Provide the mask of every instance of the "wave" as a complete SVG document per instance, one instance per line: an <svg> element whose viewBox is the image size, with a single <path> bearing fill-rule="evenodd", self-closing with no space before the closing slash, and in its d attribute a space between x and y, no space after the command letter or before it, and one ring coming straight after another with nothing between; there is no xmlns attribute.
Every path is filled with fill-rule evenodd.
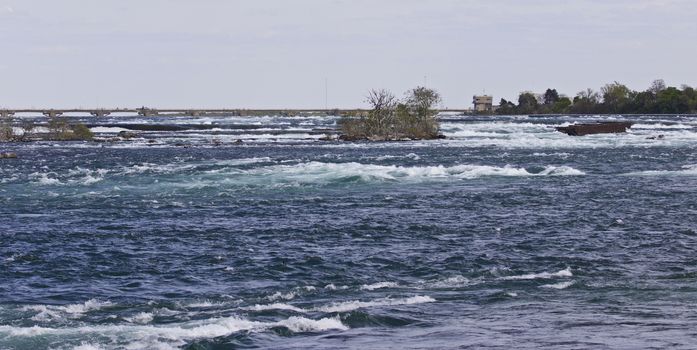
<svg viewBox="0 0 697 350"><path fill-rule="evenodd" d="M423 287L432 288L443 289L454 288L458 288L462 287L467 286L473 283L471 280L461 275L457 275L441 280L437 280L426 283L418 288L425 288Z"/></svg>
<svg viewBox="0 0 697 350"><path fill-rule="evenodd" d="M122 324L115 325L85 326L70 328L52 328L35 326L31 327L18 327L6 325L0 326L0 336L21 338L43 338L47 336L68 336L72 338L79 337L90 339L100 338L109 340L110 344L97 344L130 348L168 348L185 345L189 341L201 339L210 339L227 336L242 331L261 332L277 327L283 327L292 332L318 332L332 330L346 330L350 329L335 317L322 318L318 320L295 316L275 322L269 322L253 321L235 316L186 322L162 326Z"/></svg>
<svg viewBox="0 0 697 350"><path fill-rule="evenodd" d="M95 133L118 133L124 131L130 131L129 129L118 127L109 127L97 126L99 127L94 127L90 128L91 131Z"/></svg>
<svg viewBox="0 0 697 350"><path fill-rule="evenodd" d="M297 295L295 292L290 292L286 293L277 292L273 294L266 297L266 299L271 301L282 300L290 300L294 299Z"/></svg>
<svg viewBox="0 0 697 350"><path fill-rule="evenodd" d="M141 324L145 324L149 323L154 319L154 315L152 313L142 312L130 317L123 318L127 321L133 323Z"/></svg>
<svg viewBox="0 0 697 350"><path fill-rule="evenodd" d="M573 277L573 274L568 266L566 269L551 273L547 272L527 274L514 276L509 276L501 277L501 279L506 280L524 280L543 279L547 279L559 277Z"/></svg>
<svg viewBox="0 0 697 350"><path fill-rule="evenodd" d="M372 307L389 306L408 305L426 303L435 302L436 300L428 296L416 296L412 297L399 299L392 299L388 298L369 301L351 301L335 303L325 306L320 307L313 309L316 311L331 313L340 312L345 312L363 308Z"/></svg>
<svg viewBox="0 0 697 350"><path fill-rule="evenodd" d="M680 124L644 124L638 123L640 124L633 124L631 128L634 129L693 129L694 127L690 125Z"/></svg>
<svg viewBox="0 0 697 350"><path fill-rule="evenodd" d="M677 176L697 176L697 164L692 165L686 165L682 167L682 170L654 170L634 172L625 174L623 175L630 176L668 176L672 175Z"/></svg>
<svg viewBox="0 0 697 350"><path fill-rule="evenodd" d="M259 305L259 304L247 307L243 307L242 310L253 311L279 310L286 310L304 313L307 311L289 304L281 303L272 303L274 304Z"/></svg>
<svg viewBox="0 0 697 350"><path fill-rule="evenodd" d="M377 282L379 283L361 285L360 289L363 290L368 290L370 291L378 289L389 288L396 288L400 285L394 282Z"/></svg>
<svg viewBox="0 0 697 350"><path fill-rule="evenodd" d="M575 282L573 281L564 281L566 282L561 282L553 284L546 284L539 287L545 288L558 289L560 290L565 289L575 284Z"/></svg>
<svg viewBox="0 0 697 350"><path fill-rule="evenodd" d="M83 303L63 305L29 305L22 307L21 311L28 312L36 312L36 314L30 318L35 321L49 321L62 318L80 318L85 314L91 312L114 306L115 304L109 301L102 301L95 299L91 299Z"/></svg>
<svg viewBox="0 0 697 350"><path fill-rule="evenodd" d="M293 165L284 165L260 168L254 169L246 174L253 175L260 175L278 178L282 180L292 180L301 183L311 183L350 179L365 181L416 181L430 179L448 178L471 179L490 176L512 177L586 175L582 171L566 166L547 166L542 171L535 173L522 168L518 168L508 165L501 167L481 165L458 165L447 167L441 165L435 166L419 166L411 167L379 165L355 163L327 163L315 161Z"/></svg>

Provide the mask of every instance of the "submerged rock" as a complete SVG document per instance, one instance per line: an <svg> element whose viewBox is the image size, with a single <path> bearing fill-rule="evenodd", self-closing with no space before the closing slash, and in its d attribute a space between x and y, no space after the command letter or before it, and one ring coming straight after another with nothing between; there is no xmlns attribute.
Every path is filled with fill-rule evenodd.
<svg viewBox="0 0 697 350"><path fill-rule="evenodd" d="M130 131L127 131L123 130L125 131L121 131L116 135L119 137L125 140L128 140L139 136L138 134Z"/></svg>
<svg viewBox="0 0 697 350"><path fill-rule="evenodd" d="M17 154L12 152L6 152L4 153L0 153L0 159L6 159L17 158Z"/></svg>

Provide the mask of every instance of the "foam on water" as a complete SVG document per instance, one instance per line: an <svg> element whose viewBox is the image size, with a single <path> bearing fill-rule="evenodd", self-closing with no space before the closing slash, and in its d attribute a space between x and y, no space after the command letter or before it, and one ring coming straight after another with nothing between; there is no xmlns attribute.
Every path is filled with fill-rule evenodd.
<svg viewBox="0 0 697 350"><path fill-rule="evenodd" d="M154 319L154 315L151 313L145 312L141 312L131 317L123 318L127 321L133 323L141 324L145 324L149 323Z"/></svg>
<svg viewBox="0 0 697 350"><path fill-rule="evenodd" d="M389 306L408 305L435 302L436 300L428 296L416 296L408 298L392 299L388 298L369 301L351 301L335 303L325 306L318 307L313 310L330 313L341 312L346 312L362 308L375 307Z"/></svg>
<svg viewBox="0 0 697 350"><path fill-rule="evenodd" d="M564 281L566 282L561 282L553 284L546 284L539 287L545 288L556 289L560 290L565 289L575 284L575 282L573 281Z"/></svg>
<svg viewBox="0 0 697 350"><path fill-rule="evenodd" d="M283 327L293 332L319 332L331 330L345 330L349 329L338 318L332 317L315 320L303 317L292 317L275 322L269 322L253 321L236 316L217 318L169 324L160 326L127 324L71 327L72 328L52 328L35 326L31 327L19 327L4 325L0 326L0 338L20 340L24 338L71 337L90 339L97 337L106 337L110 338L110 343L98 345L118 346L141 348L154 348L166 345L174 347L183 345L188 341L204 339L212 339L227 336L242 331L262 332L275 327Z"/></svg>
<svg viewBox="0 0 697 350"><path fill-rule="evenodd" d="M373 290L387 288L396 288L400 285L394 282L379 282L377 283L369 284L365 284L360 287L361 290Z"/></svg>
<svg viewBox="0 0 697 350"><path fill-rule="evenodd" d="M646 124L640 123L638 124L633 124L631 128L634 129L692 129L695 127L691 125L681 124L663 124L659 123L655 124Z"/></svg>
<svg viewBox="0 0 697 350"><path fill-rule="evenodd" d="M118 127L104 127L98 126L100 127L94 127L90 128L91 131L95 133L118 133L124 131L130 131L129 129Z"/></svg>
<svg viewBox="0 0 697 350"><path fill-rule="evenodd" d="M573 274L568 266L566 269L551 273L549 272L535 273L513 276L509 276L503 277L500 279L509 280L524 280L543 279L547 279L561 277L572 277Z"/></svg>
<svg viewBox="0 0 697 350"><path fill-rule="evenodd" d="M287 304L283 303L272 303L274 304L259 305L259 304L247 307L243 307L242 310L254 311L277 310L286 310L304 313L306 310Z"/></svg>
<svg viewBox="0 0 697 350"><path fill-rule="evenodd" d="M489 176L511 177L544 176L570 176L585 175L582 171L566 166L548 166L538 173L530 172L524 168L518 168L508 165L502 167L483 165L458 165L447 167L441 165L437 166L418 166L412 167L394 166L354 163L327 163L314 161L292 165L284 165L267 167L250 170L247 174L267 176L279 179L292 180L303 183L315 183L350 178L355 178L365 181L420 181L430 179L448 178L471 179Z"/></svg>
<svg viewBox="0 0 697 350"><path fill-rule="evenodd" d="M266 297L266 299L271 300L269 301L284 300L290 300L294 299L297 295L295 292L291 292L285 293L277 292L273 294Z"/></svg>
<svg viewBox="0 0 697 350"><path fill-rule="evenodd" d="M697 164L688 165L682 166L682 170L655 170L635 172L629 173L623 175L634 176L697 176Z"/></svg>
<svg viewBox="0 0 697 350"><path fill-rule="evenodd" d="M91 299L83 303L63 305L27 305L21 308L21 311L28 312L35 312L35 314L30 318L35 321L47 322L63 318L79 318L87 313L104 309L105 308L112 307L116 304L108 301L102 301L95 299Z"/></svg>

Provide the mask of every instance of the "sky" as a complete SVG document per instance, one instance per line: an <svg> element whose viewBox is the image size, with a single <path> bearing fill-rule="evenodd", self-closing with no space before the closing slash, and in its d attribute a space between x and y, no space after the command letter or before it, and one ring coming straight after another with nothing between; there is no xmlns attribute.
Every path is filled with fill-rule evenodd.
<svg viewBox="0 0 697 350"><path fill-rule="evenodd" d="M387 88L399 96L412 87L425 85L442 93L442 108L470 108L473 94L485 93L514 101L521 91L541 92L550 87L570 96L586 88L597 88L616 80L638 90L646 89L654 79L663 78L667 85L697 84L697 0L259 0L0 0L0 107L11 108L125 107L182 108L365 108L364 98L371 88Z"/></svg>

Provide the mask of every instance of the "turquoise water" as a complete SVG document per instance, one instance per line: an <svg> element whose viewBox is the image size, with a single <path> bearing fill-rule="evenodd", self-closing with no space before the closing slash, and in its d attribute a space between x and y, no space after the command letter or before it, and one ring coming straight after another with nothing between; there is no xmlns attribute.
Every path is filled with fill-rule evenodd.
<svg viewBox="0 0 697 350"><path fill-rule="evenodd" d="M616 119L609 117L561 118L496 117L479 118L442 116L444 140L389 143L344 143L317 141L336 122L335 118L280 117L128 118L85 119L99 136L109 137L124 129L148 129L130 142L46 142L2 145L0 151L17 152L19 159L0 161L0 349L50 349L405 348L614 348L693 348L697 346L697 158L697 120L685 117L632 117L635 125L628 134L569 137L552 129L575 121Z"/></svg>

